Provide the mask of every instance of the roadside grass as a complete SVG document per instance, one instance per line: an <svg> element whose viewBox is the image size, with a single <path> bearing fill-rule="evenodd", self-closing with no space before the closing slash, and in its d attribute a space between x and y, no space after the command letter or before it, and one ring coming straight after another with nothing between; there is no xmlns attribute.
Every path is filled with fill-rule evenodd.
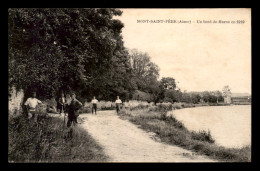
<svg viewBox="0 0 260 171"><path fill-rule="evenodd" d="M251 105L251 102L234 102L231 104L238 105Z"/></svg>
<svg viewBox="0 0 260 171"><path fill-rule="evenodd" d="M145 109L141 109L129 110L125 109L120 111L119 115L121 119L126 119L137 125L140 125L141 128L149 132L154 132L160 139L163 142L174 145L190 150L199 154L208 156L209 158L223 162L251 162L251 147L247 146L242 148L227 148L214 144L215 140L211 136L210 132L202 131L196 132L187 130L183 124L172 116L166 116L167 110L161 109L160 111L150 110L149 108Z"/></svg>
<svg viewBox="0 0 260 171"><path fill-rule="evenodd" d="M102 149L92 138L87 132L78 126L75 126L71 129L67 129L63 122L63 120L58 118L49 117L45 115L40 116L37 123L24 117L21 115L14 118L9 118L8 131L9 142L8 149L8 161L16 163L25 162L49 162L53 163L72 162L105 162L108 158L104 153Z"/></svg>

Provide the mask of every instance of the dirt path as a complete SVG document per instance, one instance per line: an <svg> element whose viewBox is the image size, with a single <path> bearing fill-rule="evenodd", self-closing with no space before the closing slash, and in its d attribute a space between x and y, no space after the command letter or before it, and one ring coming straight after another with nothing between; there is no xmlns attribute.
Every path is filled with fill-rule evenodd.
<svg viewBox="0 0 260 171"><path fill-rule="evenodd" d="M88 131L88 132L104 149L104 151L110 158L109 162L215 162L203 156L195 155L189 151L176 146L170 145L165 144L161 142L155 140L153 135L150 134L139 128L135 125L126 120L122 120L117 116L115 111L98 111L98 115L84 114L80 115L83 121L80 125L81 126Z"/></svg>

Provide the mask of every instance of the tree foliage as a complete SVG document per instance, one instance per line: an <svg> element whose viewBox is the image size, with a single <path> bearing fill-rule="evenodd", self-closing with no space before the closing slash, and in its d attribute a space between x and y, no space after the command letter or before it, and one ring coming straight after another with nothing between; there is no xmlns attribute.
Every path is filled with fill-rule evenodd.
<svg viewBox="0 0 260 171"><path fill-rule="evenodd" d="M13 86L27 90L31 88L35 88L40 96L48 98L54 96L59 90L68 91L77 91L79 94L88 96L99 93L103 98L109 98L112 92L118 90L129 91L126 85L127 73L130 67L127 60L127 53L123 45L122 37L120 33L124 25L118 20L112 19L114 16L123 14L120 10L114 9L82 9L9 9L8 28L9 72L9 86Z"/></svg>
<svg viewBox="0 0 260 171"><path fill-rule="evenodd" d="M165 89L175 89L176 87L176 83L174 78L168 77L164 77L161 79L161 83Z"/></svg>
<svg viewBox="0 0 260 171"><path fill-rule="evenodd" d="M227 85L223 87L222 92L224 97L230 96L231 94L231 90L229 86Z"/></svg>
<svg viewBox="0 0 260 171"><path fill-rule="evenodd" d="M155 63L151 62L150 57L147 53L145 53L141 52L136 49L134 49L130 51L130 57L129 61L131 66L132 72L132 78L131 82L134 89L138 89L145 92L149 92L149 91L154 88L149 85L152 85L150 84L156 82L159 76L159 68Z"/></svg>

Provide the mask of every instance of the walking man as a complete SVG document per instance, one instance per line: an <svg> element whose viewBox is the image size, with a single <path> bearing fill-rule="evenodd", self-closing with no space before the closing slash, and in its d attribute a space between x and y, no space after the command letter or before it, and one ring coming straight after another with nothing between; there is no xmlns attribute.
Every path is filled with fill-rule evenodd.
<svg viewBox="0 0 260 171"><path fill-rule="evenodd" d="M98 100L94 97L96 96L94 96L91 102L92 106L92 113L93 115L93 110L95 111L95 115L97 110L97 106Z"/></svg>
<svg viewBox="0 0 260 171"><path fill-rule="evenodd" d="M76 97L75 93L72 93L71 97L72 99L70 105L68 107L68 118L67 127L70 127L72 123L79 123L77 122L77 118L79 115L78 110L81 108L82 104L82 103L77 100Z"/></svg>
<svg viewBox="0 0 260 171"><path fill-rule="evenodd" d="M33 118L35 122L36 120L37 122L38 116L36 112L36 107L38 104L42 104L42 102L36 98L36 92L32 92L32 97L28 98L26 101L24 105L26 106L28 113L28 119Z"/></svg>
<svg viewBox="0 0 260 171"><path fill-rule="evenodd" d="M122 102L119 98L119 96L117 96L117 100L115 101L117 114L120 110L120 104L122 104Z"/></svg>

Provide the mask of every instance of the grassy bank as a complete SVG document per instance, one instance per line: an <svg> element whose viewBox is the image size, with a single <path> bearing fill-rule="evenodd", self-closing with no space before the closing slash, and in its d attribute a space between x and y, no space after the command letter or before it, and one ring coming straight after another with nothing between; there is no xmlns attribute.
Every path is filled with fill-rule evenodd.
<svg viewBox="0 0 260 171"><path fill-rule="evenodd" d="M120 117L123 119L127 119L133 123L141 126L141 128L147 131L156 133L156 135L160 138L162 142L165 142L169 144L176 145L200 154L206 155L213 159L221 161L232 162L249 162L251 159L251 147L245 147L240 149L220 147L213 143L215 142L210 133L211 132L200 131L202 132L195 132L187 130L182 123L177 120L172 116L166 116L167 109L161 109L147 108L145 109L139 109L131 110L125 109L120 112Z"/></svg>
<svg viewBox="0 0 260 171"><path fill-rule="evenodd" d="M251 102L234 102L231 104L236 105L251 105Z"/></svg>
<svg viewBox="0 0 260 171"><path fill-rule="evenodd" d="M196 104L190 103L175 103L171 106L175 109L190 108L194 107L207 106L230 106L230 104L220 103L200 103Z"/></svg>
<svg viewBox="0 0 260 171"><path fill-rule="evenodd" d="M107 160L107 156L105 156L103 152L101 147L90 137L86 131L77 126L73 127L73 129L64 129L63 120L58 118L46 117L43 116L39 118L38 124L31 120L29 121L22 116L17 116L19 117L9 119L8 130L9 137L8 158L9 162L103 162Z"/></svg>

